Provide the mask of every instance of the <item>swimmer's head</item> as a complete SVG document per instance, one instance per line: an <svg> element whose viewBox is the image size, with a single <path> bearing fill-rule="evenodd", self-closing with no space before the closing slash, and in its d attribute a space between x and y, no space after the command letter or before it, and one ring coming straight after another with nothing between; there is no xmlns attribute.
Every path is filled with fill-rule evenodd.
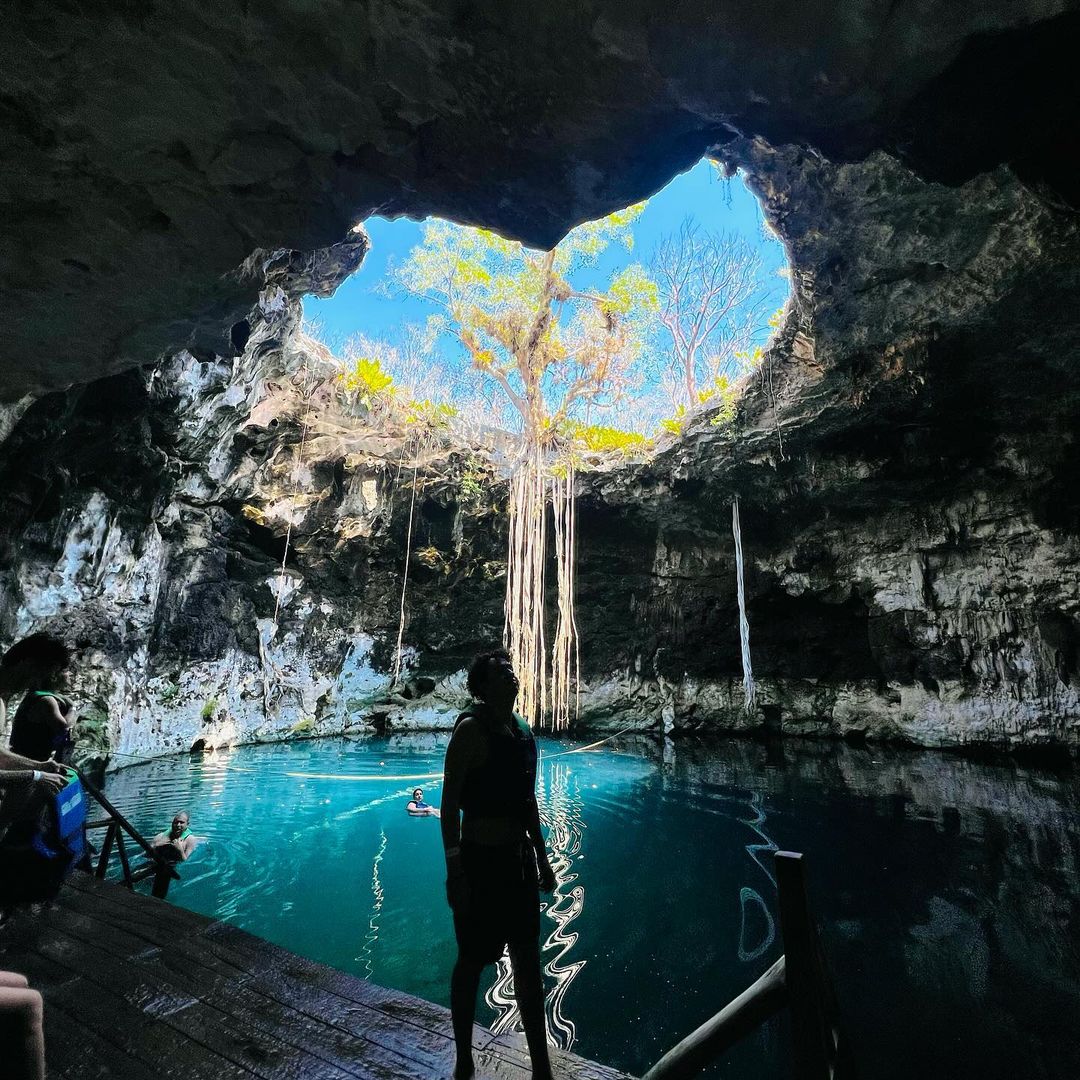
<svg viewBox="0 0 1080 1080"><path fill-rule="evenodd" d="M187 811L181 810L174 815L171 825L170 835L173 839L178 838L189 825L189 815Z"/></svg>
<svg viewBox="0 0 1080 1080"><path fill-rule="evenodd" d="M474 697L492 705L511 705L516 697L519 685L508 653L502 649L494 649L477 655L470 668L467 683L469 691Z"/></svg>
<svg viewBox="0 0 1080 1080"><path fill-rule="evenodd" d="M417 802L421 801L423 797L423 790L419 788L415 788L413 792L413 800Z"/></svg>

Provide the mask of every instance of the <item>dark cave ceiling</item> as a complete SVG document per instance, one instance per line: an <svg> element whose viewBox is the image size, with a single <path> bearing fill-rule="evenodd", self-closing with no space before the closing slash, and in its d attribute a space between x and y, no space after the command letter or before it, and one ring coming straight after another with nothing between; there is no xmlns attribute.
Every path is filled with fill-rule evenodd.
<svg viewBox="0 0 1080 1080"><path fill-rule="evenodd" d="M253 303L262 275L237 271L254 252L309 251L334 243L367 214L439 214L549 246L574 224L647 196L709 149L740 135L812 147L833 160L857 160L884 149L929 179L955 185L1004 162L1024 181L1073 206L1080 202L1080 173L1075 170L1077 82L1072 61L1080 40L1080 3L1045 0L886 0L857 4L842 1L588 0L579 3L430 0L385 3L188 0L83 4L57 1L19 4L8 12L0 53L0 116L4 146L0 191L5 206L0 278L3 300L0 400L89 380L148 361L179 345L228 353L228 328Z"/></svg>

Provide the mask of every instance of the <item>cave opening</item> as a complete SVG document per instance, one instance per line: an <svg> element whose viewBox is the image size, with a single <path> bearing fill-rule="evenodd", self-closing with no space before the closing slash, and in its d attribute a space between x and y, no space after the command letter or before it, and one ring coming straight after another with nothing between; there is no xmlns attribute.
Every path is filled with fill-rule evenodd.
<svg viewBox="0 0 1080 1080"><path fill-rule="evenodd" d="M548 299L540 291L540 252L489 232L438 219L370 218L361 227L370 244L361 265L330 294L305 297L305 331L331 352L356 414L372 423L438 418L466 444L486 430L514 436L527 424L527 369L541 367L537 400L543 421L603 465L646 457L669 444L703 416L716 426L730 424L741 392L759 369L789 300L791 271L787 251L739 169L727 174L718 163L705 157L646 200L575 228L554 248L558 278ZM543 315L545 347L523 357L517 335Z"/></svg>
<svg viewBox="0 0 1080 1080"><path fill-rule="evenodd" d="M360 268L335 288L305 301L304 358L293 370L309 402L316 383L324 388L304 424L294 472L299 478L309 434L339 432L343 451L380 437L400 446L394 484L410 476L392 680L402 677L406 626L411 620L409 584L454 561L422 536L424 513L416 514L418 488L455 476L455 455L506 483L506 591L503 634L521 683L520 706L531 723L564 727L576 716L581 652L575 610L577 550L576 515L582 477L648 460L677 442L695 425L732 431L740 401L750 384L764 382L767 350L789 303L787 251L740 172L704 158L652 197L575 227L550 251L533 249L492 232L439 219L372 219L352 231L366 245ZM452 556L460 559L464 534L459 529L451 535ZM553 580L555 617L546 611Z"/></svg>

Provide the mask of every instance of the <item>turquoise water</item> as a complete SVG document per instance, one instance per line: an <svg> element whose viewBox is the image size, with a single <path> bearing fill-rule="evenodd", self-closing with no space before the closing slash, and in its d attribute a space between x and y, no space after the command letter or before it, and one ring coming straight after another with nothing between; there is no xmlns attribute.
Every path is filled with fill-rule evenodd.
<svg viewBox="0 0 1080 1080"><path fill-rule="evenodd" d="M1076 775L1009 764L990 765L941 754L791 742L656 743L624 737L593 752L565 753L576 744L544 740L539 796L559 884L543 918L543 954L551 1036L559 1045L639 1074L674 1043L757 977L779 954L771 853L777 846L807 853L813 899L863 1077L1076 1077L1080 1071L1080 870ZM408 818L403 807L416 784L437 804L445 737L416 735L360 740L335 739L246 748L213 756L167 759L110 775L107 793L147 834L165 829L175 809L189 809L195 834L206 837L169 896L174 903L232 922L313 959L443 1004L454 953L437 820ZM715 1075L753 1078L789 1076L786 1022L777 1019L734 1052ZM499 1030L515 1022L503 966L488 978L479 1019Z"/></svg>

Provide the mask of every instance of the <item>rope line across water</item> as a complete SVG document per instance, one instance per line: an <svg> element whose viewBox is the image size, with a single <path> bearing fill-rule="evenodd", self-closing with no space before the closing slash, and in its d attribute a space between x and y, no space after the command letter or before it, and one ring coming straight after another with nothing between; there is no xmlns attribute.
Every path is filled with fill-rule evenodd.
<svg viewBox="0 0 1080 1080"><path fill-rule="evenodd" d="M314 773L287 771L284 775L294 778L325 780L360 781L408 781L442 779L445 773L405 775L355 774L338 774ZM615 734L593 743L548 755L541 754L540 759L544 761L567 755L593 750L633 730L632 728L627 728Z"/></svg>
<svg viewBox="0 0 1080 1080"><path fill-rule="evenodd" d="M293 771L286 771L284 775L294 779L335 780L359 782L438 780L444 778L444 772L414 775L346 774L313 773ZM610 736L592 743L553 754L539 754L540 760L545 761L572 754L594 750L633 730L633 728L626 728ZM111 750L110 755L128 758L147 764L161 759L164 755L152 757ZM226 760L220 764L228 770L242 772L257 772L258 770L236 764Z"/></svg>

